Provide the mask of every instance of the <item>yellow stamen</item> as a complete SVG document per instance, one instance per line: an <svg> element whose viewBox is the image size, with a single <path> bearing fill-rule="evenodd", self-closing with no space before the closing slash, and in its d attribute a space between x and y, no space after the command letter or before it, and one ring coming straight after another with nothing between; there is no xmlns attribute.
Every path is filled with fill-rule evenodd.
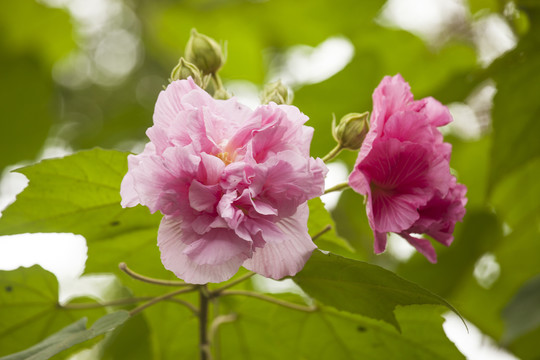
<svg viewBox="0 0 540 360"><path fill-rule="evenodd" d="M220 159L226 164L224 165L228 165L232 162L230 158L229 157L229 153L227 152L223 152L216 155L216 156Z"/></svg>

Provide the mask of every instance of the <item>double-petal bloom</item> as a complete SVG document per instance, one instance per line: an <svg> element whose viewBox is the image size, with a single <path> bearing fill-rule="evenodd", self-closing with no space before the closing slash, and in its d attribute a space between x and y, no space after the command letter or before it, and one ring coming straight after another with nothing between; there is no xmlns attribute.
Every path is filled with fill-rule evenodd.
<svg viewBox="0 0 540 360"><path fill-rule="evenodd" d="M373 94L373 110L370 121L370 129L361 147L354 169L349 178L349 184L357 192L367 196L366 207L367 216L375 238L375 252L379 253L385 250L388 232L393 232L402 236L432 262L436 262L436 253L429 240L414 234L426 234L448 247L453 240L453 232L456 221L461 221L465 213L466 187L456 182L456 178L451 174L449 164L451 152L451 145L443 142L443 137L438 128L451 122L452 118L447 108L431 97L415 101L409 86L400 75L384 78Z"/></svg>
<svg viewBox="0 0 540 360"><path fill-rule="evenodd" d="M147 132L150 141L141 154L128 156L128 171L121 185L122 205L128 207L140 204L147 206L151 212L161 211L164 215L157 235L163 265L187 282L200 284L228 280L242 266L265 276L277 279L298 273L316 247L308 234L307 225L308 211L307 200L321 195L324 190L324 179L327 169L322 160L310 158L309 150L314 129L303 125L309 119L295 107L271 103L252 110L232 99L216 100L189 79L172 82L159 96L155 107L154 124Z"/></svg>

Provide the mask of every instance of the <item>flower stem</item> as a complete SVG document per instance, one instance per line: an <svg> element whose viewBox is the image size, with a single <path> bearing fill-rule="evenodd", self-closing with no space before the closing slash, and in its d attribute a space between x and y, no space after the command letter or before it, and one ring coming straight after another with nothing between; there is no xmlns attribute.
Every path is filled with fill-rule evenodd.
<svg viewBox="0 0 540 360"><path fill-rule="evenodd" d="M221 79L217 73L211 73L211 77L214 85L217 91L218 90L224 90L223 84L221 80Z"/></svg>
<svg viewBox="0 0 540 360"><path fill-rule="evenodd" d="M200 357L201 360L210 360L211 356L210 345L208 339L208 316L209 294L206 285L199 286L199 335Z"/></svg>
<svg viewBox="0 0 540 360"><path fill-rule="evenodd" d="M192 285L184 282L171 280L172 281L152 278L139 274L135 272L129 268L127 266L123 261L119 265L120 270L121 270L128 275L133 278L140 281L153 284L167 286L188 286Z"/></svg>
<svg viewBox="0 0 540 360"><path fill-rule="evenodd" d="M331 192L344 190L349 188L350 187L347 181L342 183L338 184L330 188L325 190L324 194L330 193Z"/></svg>
<svg viewBox="0 0 540 360"><path fill-rule="evenodd" d="M343 147L339 144L334 148L325 156L322 159L325 163L335 158L343 149Z"/></svg>
<svg viewBox="0 0 540 360"><path fill-rule="evenodd" d="M174 296L184 293L191 292L197 289L193 285L192 287L180 289L160 296L156 297L145 303L137 307L130 311L130 316L132 316L157 303L168 299Z"/></svg>
<svg viewBox="0 0 540 360"><path fill-rule="evenodd" d="M220 292L220 296L232 296L236 295L253 297L258 299L282 306L288 308L295 310L306 312L314 312L319 309L315 306L305 306L292 303L285 301L269 296L249 291L241 290L228 290Z"/></svg>
<svg viewBox="0 0 540 360"><path fill-rule="evenodd" d="M313 237L312 235L312 240L314 241L321 236L332 229L332 227L329 223L328 225L316 234Z"/></svg>
<svg viewBox="0 0 540 360"><path fill-rule="evenodd" d="M139 302L151 300L154 298L152 297L136 297L132 298L127 298L104 302L88 303L70 303L59 306L64 309L76 310L81 309L81 310L98 308L110 306L116 306L127 305Z"/></svg>
<svg viewBox="0 0 540 360"><path fill-rule="evenodd" d="M233 281L232 282L221 287L210 292L210 296L213 297L218 296L221 292L238 284L252 277L252 276L256 274L254 272L250 272L246 274Z"/></svg>

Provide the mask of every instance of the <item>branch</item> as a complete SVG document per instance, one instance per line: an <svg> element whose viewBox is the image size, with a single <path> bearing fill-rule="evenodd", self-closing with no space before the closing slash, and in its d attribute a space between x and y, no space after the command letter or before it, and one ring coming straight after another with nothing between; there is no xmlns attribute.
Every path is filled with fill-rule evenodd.
<svg viewBox="0 0 540 360"><path fill-rule="evenodd" d="M232 296L236 295L253 297L268 302L288 308L295 310L306 312L314 312L319 309L315 306L305 306L292 303L285 301L269 296L249 291L239 290L231 290L227 291L222 291L219 296Z"/></svg>
<svg viewBox="0 0 540 360"><path fill-rule="evenodd" d="M133 278L140 281L153 284L167 286L190 286L191 284L186 283L182 281L166 280L157 279L148 277L137 273L132 270L122 261L119 265L120 270L121 270L128 275Z"/></svg>

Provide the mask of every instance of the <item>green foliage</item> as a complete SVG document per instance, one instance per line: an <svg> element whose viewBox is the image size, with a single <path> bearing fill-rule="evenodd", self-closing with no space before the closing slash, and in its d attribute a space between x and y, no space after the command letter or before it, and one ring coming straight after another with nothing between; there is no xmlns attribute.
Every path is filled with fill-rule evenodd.
<svg viewBox="0 0 540 360"><path fill-rule="evenodd" d="M399 325L392 311L399 305L428 304L444 305L455 311L457 311L443 299L424 289L395 275L394 273L377 266L366 263L316 251L302 270L294 277L294 281L313 298L324 304L332 306L339 310L343 310L377 319L384 320L399 329Z"/></svg>
<svg viewBox="0 0 540 360"><path fill-rule="evenodd" d="M122 209L120 205L120 183L127 170L126 153L96 149L85 151L60 159L45 160L38 164L17 170L27 176L30 181L29 186L18 196L17 201L4 212L0 222L0 234L5 235L23 232L71 232L83 235L87 240L89 247L86 272L116 271L119 262L136 263L142 265L138 270L147 274L167 274L160 266L158 251L155 245L157 229L160 218L158 214L150 215L145 208Z"/></svg>
<svg viewBox="0 0 540 360"><path fill-rule="evenodd" d="M66 327L32 347L21 352L2 358L2 360L45 360L49 359L54 355L73 346L101 335L116 328L127 320L129 316L128 312L122 310L104 316L96 321L90 328L86 329L86 319L84 318Z"/></svg>
<svg viewBox="0 0 540 360"><path fill-rule="evenodd" d="M492 65L493 77L497 84L497 93L494 100L493 114L494 144L492 151L492 171L489 185L493 186L505 176L536 157L540 156L540 143L536 137L540 132L540 125L537 120L540 115L540 105L536 96L540 91L540 75L538 71L538 64L540 60L540 26L537 22L540 18L540 11L531 12L531 28L516 48Z"/></svg>
<svg viewBox="0 0 540 360"><path fill-rule="evenodd" d="M515 295L505 308L503 312L503 317L506 327L503 342L508 343L514 340L520 336L540 327L540 309L538 305L540 302L540 276L537 276L525 284Z"/></svg>
<svg viewBox="0 0 540 360"><path fill-rule="evenodd" d="M0 75L3 84L0 94L0 168L37 158L47 138L59 136L61 142L76 150L99 146L130 151L151 124L154 101L184 49L192 27L222 42L228 57L221 73L224 80L248 80L261 89L271 67L283 66L283 55L295 45L317 46L335 35L350 40L355 55L343 70L320 83L296 85L294 104L310 117L308 124L316 129L311 154L322 157L335 145L330 130L332 116L371 110L371 93L383 76L401 73L411 86L416 98L433 96L445 104L467 101L470 94L491 79L496 87L490 124L486 123L481 137L475 141L446 136L453 146L451 166L468 189L467 215L455 232L455 241L448 249L435 243L439 259L435 266L417 254L407 261L373 254L373 236L364 213L364 198L350 190L344 192L331 216L318 199L310 201L309 233L314 237L328 225L333 228L314 241L320 248L345 257L315 253L304 270L293 279L322 307L313 313L299 312L255 299L229 296L217 300L219 314L237 313L237 320L221 325L215 345L222 358L455 359L464 358L443 333L441 312L448 300L474 325L522 359L539 358L538 285L540 242L540 179L539 104L540 25L537 0L469 0L470 15L448 29L438 42L430 45L409 32L381 25L379 16L385 1L326 0L214 1L117 2L123 6L121 21L108 19L105 27L90 34L67 9L54 9L39 1L25 0L0 3ZM95 149L19 169L31 182L0 218L0 235L34 232L71 232L85 236L88 247L87 273L114 272L126 288L116 285L113 299L162 295L163 288L133 280L117 269L121 260L139 273L160 278L175 277L161 266L155 237L161 216L141 207L122 209L118 187L127 169L126 152ZM83 340L100 324L87 329L80 318L88 317L91 323L105 314L105 309L70 309L58 305L58 286L53 275L37 267L0 272L0 357L18 351L51 350L59 337ZM126 321L115 330L56 355L60 359L90 345L102 359L190 359L198 357L197 317L181 303L163 302ZM100 46L109 34L131 31L141 48L136 69L124 81L108 87L92 84ZM508 22L519 44L485 69L477 63L478 54L470 40L475 20L498 12ZM79 88L68 88L54 82L51 75L68 54L80 54L89 65L78 70L90 79ZM482 279L478 274L487 258L497 270ZM346 151L339 157L351 168L357 153ZM273 296L303 304L299 297ZM196 303L194 294L181 298ZM244 289L253 290L249 283L243 283ZM75 299L73 304L92 299Z"/></svg>
<svg viewBox="0 0 540 360"><path fill-rule="evenodd" d="M455 347L445 336L441 328L442 320L440 316L441 308L429 306L413 306L396 308L396 316L401 326L401 333L387 323L324 307L313 313L304 313L248 298L227 297L220 301L223 308L238 315L237 320L222 325L218 335L219 347L222 351L222 358L249 359L353 359L357 358L378 359L460 359L464 358Z"/></svg>
<svg viewBox="0 0 540 360"><path fill-rule="evenodd" d="M20 351L40 341L45 337L54 333L65 326L84 316L88 317L93 320L103 314L103 309L88 310L83 313L79 310L68 309L60 305L58 301L58 284L54 275L36 265L30 268L22 268L12 271L0 271L0 355L5 355ZM46 346L53 346L60 338L57 336L31 351L37 351ZM69 331L85 325L85 319Z"/></svg>
<svg viewBox="0 0 540 360"><path fill-rule="evenodd" d="M312 237L316 236L317 234L322 233L315 241L319 248L332 251L336 253L341 253L350 254L354 249L349 245L347 241L339 236L336 231L334 221L329 213L325 208L323 203L319 197L308 201L309 211L308 228ZM330 227L328 231L324 231L329 227Z"/></svg>

